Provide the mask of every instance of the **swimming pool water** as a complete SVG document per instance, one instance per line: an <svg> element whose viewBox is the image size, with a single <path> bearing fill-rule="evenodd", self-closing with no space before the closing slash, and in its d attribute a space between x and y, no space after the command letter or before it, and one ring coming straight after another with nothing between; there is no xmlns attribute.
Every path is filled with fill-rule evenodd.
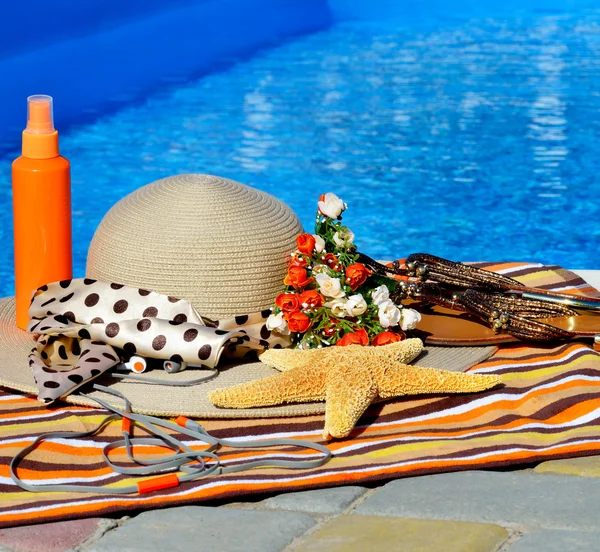
<svg viewBox="0 0 600 552"><path fill-rule="evenodd" d="M113 203L139 186L175 173L204 172L229 177L270 192L292 206L310 230L318 196L332 190L350 205L344 219L355 233L359 249L377 258L398 258L413 252L428 252L456 260L514 260L553 263L575 268L600 268L597 252L600 241L600 121L600 10L575 10L568 13L524 13L520 15L443 21L434 19L411 25L343 23L323 32L298 38L193 82L169 84L137 105L130 105L91 124L70 129L61 136L62 151L72 161L75 274L83 276L87 246L100 219ZM0 227L0 293L12 294L12 266L9 161L16 153L1 160L1 204L5 210Z"/></svg>

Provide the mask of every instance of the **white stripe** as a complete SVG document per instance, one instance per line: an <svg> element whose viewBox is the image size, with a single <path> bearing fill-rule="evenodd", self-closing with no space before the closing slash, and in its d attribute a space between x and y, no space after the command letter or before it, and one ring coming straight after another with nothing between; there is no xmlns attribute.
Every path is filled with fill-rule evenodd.
<svg viewBox="0 0 600 552"><path fill-rule="evenodd" d="M533 263L531 264L521 265L517 267L512 267L500 270L494 271L495 273L500 274L507 274L523 270L526 270L532 268L539 268L543 266L545 266L539 263Z"/></svg>
<svg viewBox="0 0 600 552"><path fill-rule="evenodd" d="M266 458L265 455L244 456L243 458L233 459L221 459L221 463L223 466L236 465L240 465L247 462L255 460L262 460L266 459L270 460L285 458L288 458L300 460L307 460L321 458L325 455L322 453L294 454L290 453L272 453Z"/></svg>
<svg viewBox="0 0 600 552"><path fill-rule="evenodd" d="M42 487L46 485L76 484L83 483L88 483L112 479L122 475L116 472L112 472L112 473L100 476L86 478L78 477L62 478L44 479L43 481L22 479L24 483L34 486L38 486ZM11 485L17 486L16 485L11 478L0 476L0 484Z"/></svg>
<svg viewBox="0 0 600 552"><path fill-rule="evenodd" d="M588 381L599 381L600 377L595 377L576 375L572 375L564 379L560 379L555 382L533 388L524 393L515 395L500 393L490 396L480 398L468 403L444 410L410 418L406 418L402 420L403 424L425 421L464 413L475 409L481 406L489 406L501 401L516 402L542 389L550 389L571 381L583 380ZM390 422L373 422L370 427L385 427L398 424L398 421ZM360 427L368 427L366 426L357 426Z"/></svg>
<svg viewBox="0 0 600 552"><path fill-rule="evenodd" d="M320 437L322 433L321 429L311 431L295 432L284 432L267 434L263 434L256 436L248 435L250 436L234 437L229 437L225 440L234 442L247 441L260 441L268 439L276 439L300 437L306 437L315 436Z"/></svg>
<svg viewBox="0 0 600 552"><path fill-rule="evenodd" d="M23 399L23 397L22 395L18 395L14 394L12 395L0 396L0 401L6 401L16 399Z"/></svg>
<svg viewBox="0 0 600 552"><path fill-rule="evenodd" d="M114 441L83 441L83 439L90 439L89 438L55 438L47 439L47 442L56 443L77 448L96 448L101 449ZM0 440L0 448L14 443L31 443L36 438L32 436L33 437L25 437ZM196 441L182 441L186 444L191 445L205 446L206 442ZM134 442L136 448L149 447L156 446L154 445L138 444Z"/></svg>
<svg viewBox="0 0 600 552"><path fill-rule="evenodd" d="M561 291L574 290L589 287L589 284L586 283L575 286L568 286L552 288L551 291L559 292Z"/></svg>
<svg viewBox="0 0 600 552"><path fill-rule="evenodd" d="M572 421L557 425L540 422L536 423L531 423L512 428L508 428L500 427L493 429L482 431L474 430L468 433L463 433L454 435L436 436L405 436L387 440L381 439L368 442L360 442L337 450L335 454L341 454L375 446L393 446L392 444L396 443L420 441L450 441L454 440L461 441L466 441L473 437L478 438L487 435L497 433L517 433L534 429L566 429L579 427L600 418L600 408L591 412Z"/></svg>
<svg viewBox="0 0 600 552"><path fill-rule="evenodd" d="M34 415L23 416L19 416L8 418L3 418L0 420L4 426L5 422L23 421L37 421L45 419L50 418L58 417L66 412L79 414L82 412L79 410L65 409L61 409L53 412L49 412L45 414L37 413L32 414ZM102 415L102 412L98 412L98 414Z"/></svg>

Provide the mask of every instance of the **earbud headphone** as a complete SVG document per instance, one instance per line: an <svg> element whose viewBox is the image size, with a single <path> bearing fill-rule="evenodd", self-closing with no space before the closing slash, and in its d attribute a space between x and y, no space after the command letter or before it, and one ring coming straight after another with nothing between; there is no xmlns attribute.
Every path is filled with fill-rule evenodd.
<svg viewBox="0 0 600 552"><path fill-rule="evenodd" d="M111 412L93 429L83 432L56 431L40 435L29 445L17 453L11 461L9 468L12 481L22 489L33 492L72 492L118 494L146 493L177 486L181 483L198 480L209 475L231 473L261 467L277 467L295 469L311 469L325 464L333 455L326 446L304 440L286 439L268 439L260 441L253 441L221 439L211 436L197 422L180 416L175 423L160 418L133 413L128 399L120 393L103 386L96 384L94 389L116 396L125 402L124 410L115 407L96 397L90 397ZM67 438L73 439L92 436L110 422L122 419L122 439L108 444L103 448L103 457L108 466L117 473L132 475L164 474L124 487L99 487L87 485L57 484L32 485L21 480L16 473L19 463L41 443L52 439ZM219 446L235 448L257 448L291 446L316 451L318 458L299 460L269 459L257 460L225 467L216 452ZM170 448L175 452L158 460L138 460L133 453L133 445L150 445ZM125 467L114 464L110 459L110 452L124 446L128 456L138 466ZM160 428L173 430L208 445L207 449L200 451L193 450L183 442ZM134 438L130 436L132 423L136 424L155 437ZM164 475L165 469L180 473ZM305 457L314 457L315 454L306 453Z"/></svg>

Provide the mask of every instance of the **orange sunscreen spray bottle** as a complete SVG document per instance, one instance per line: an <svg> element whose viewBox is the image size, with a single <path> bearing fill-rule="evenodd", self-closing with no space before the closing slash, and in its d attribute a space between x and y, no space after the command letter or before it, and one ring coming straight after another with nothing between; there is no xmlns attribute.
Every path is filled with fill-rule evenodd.
<svg viewBox="0 0 600 552"><path fill-rule="evenodd" d="M58 134L54 128L52 98L44 95L36 95L28 97L28 115L27 126L22 135L22 155L12 163L12 176L16 302L16 320L18 328L25 329L29 321L28 312L33 292L39 287L47 283L72 278L72 258L70 164L68 160L59 155Z"/></svg>

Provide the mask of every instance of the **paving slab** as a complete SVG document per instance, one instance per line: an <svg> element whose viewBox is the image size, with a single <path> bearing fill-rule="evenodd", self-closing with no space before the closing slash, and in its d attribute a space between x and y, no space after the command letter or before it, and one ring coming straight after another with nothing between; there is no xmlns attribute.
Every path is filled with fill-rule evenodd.
<svg viewBox="0 0 600 552"><path fill-rule="evenodd" d="M323 514L336 514L340 513L366 492L366 488L357 486L347 486L288 493L281 494L264 501L258 504L264 508L287 510L300 511Z"/></svg>
<svg viewBox="0 0 600 552"><path fill-rule="evenodd" d="M583 457L568 459L547 461L540 464L533 470L537 473L571 475L600 478L600 456Z"/></svg>
<svg viewBox="0 0 600 552"><path fill-rule="evenodd" d="M524 535L504 552L600 552L600 539L597 533L593 533L573 531L540 531Z"/></svg>
<svg viewBox="0 0 600 552"><path fill-rule="evenodd" d="M4 551L25 552L63 552L74 548L89 540L97 534L115 525L115 521L98 518L82 519L51 523L0 529L0 550Z"/></svg>
<svg viewBox="0 0 600 552"><path fill-rule="evenodd" d="M600 531L600 480L558 475L551 476L527 472L499 472L467 471L397 480L387 484L356 507L354 512L358 514L433 519L471 521L491 523L507 526L595 531Z"/></svg>
<svg viewBox="0 0 600 552"><path fill-rule="evenodd" d="M252 510L195 506L188 506L145 512L105 535L90 550L94 552L146 552L153 550L176 552L188 552L196 550L261 552L280 551L292 542L294 538L302 535L316 523L313 519L305 514L293 512Z"/></svg>
<svg viewBox="0 0 600 552"><path fill-rule="evenodd" d="M507 531L498 525L462 522L422 520L367 516L343 515L332 520L301 543L295 552L314 552L318 551L337 552L362 552L366 550L370 552L387 552L391 550L405 550L413 552L495 552L508 537Z"/></svg>

